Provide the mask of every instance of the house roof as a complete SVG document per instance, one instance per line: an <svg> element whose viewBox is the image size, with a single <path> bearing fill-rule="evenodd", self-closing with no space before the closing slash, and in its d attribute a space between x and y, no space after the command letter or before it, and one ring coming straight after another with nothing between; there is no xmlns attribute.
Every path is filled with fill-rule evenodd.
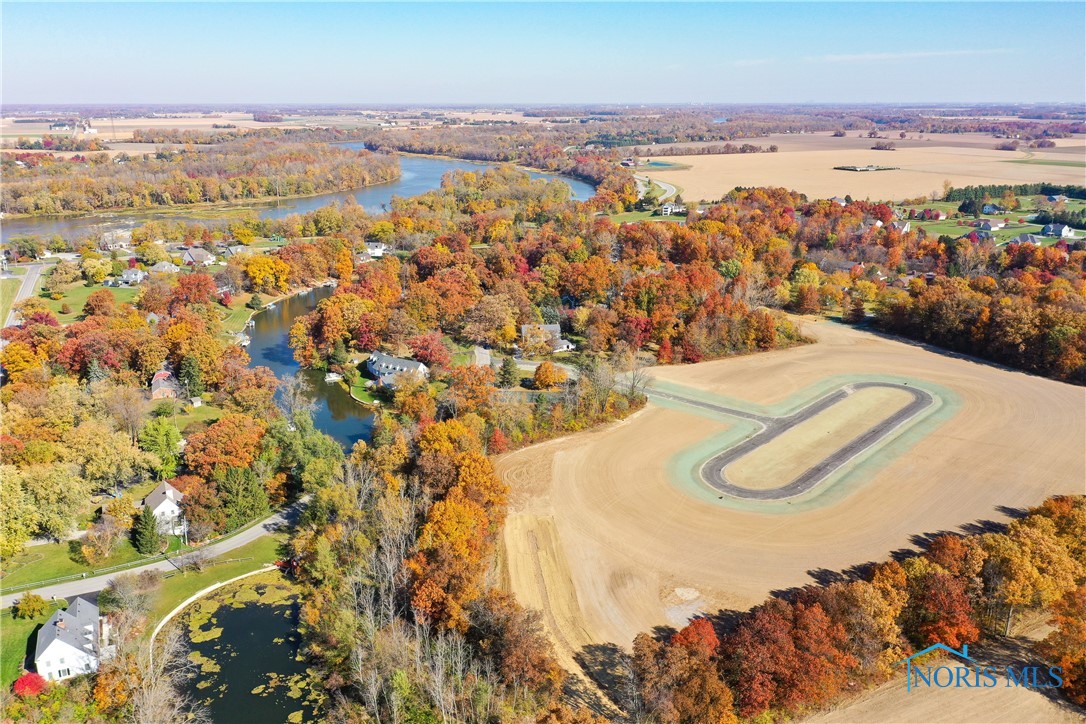
<svg viewBox="0 0 1086 724"><path fill-rule="evenodd" d="M35 660L39 659L53 642L60 641L78 650L91 654L97 654L99 608L82 597L76 597L67 610L58 610L52 615L38 632L35 647Z"/></svg>
<svg viewBox="0 0 1086 724"><path fill-rule="evenodd" d="M412 372L427 375L430 369L424 364L416 360L394 357L376 351L371 353L370 357L367 363L367 368L384 384L390 384L396 375L405 372Z"/></svg>
<svg viewBox="0 0 1086 724"><path fill-rule="evenodd" d="M141 504L145 507L150 507L153 512L164 502L168 500L178 505L185 495L179 491L167 482L163 482L144 498Z"/></svg>
<svg viewBox="0 0 1086 724"><path fill-rule="evenodd" d="M166 370L157 371L152 379L151 388L152 393L163 388L170 388L180 391L180 386L178 382L170 372Z"/></svg>
<svg viewBox="0 0 1086 724"><path fill-rule="evenodd" d="M159 272L164 272L177 273L180 269L178 266L168 261L163 261L157 263L149 268L151 272L161 273Z"/></svg>
<svg viewBox="0 0 1086 724"><path fill-rule="evenodd" d="M200 261L213 260L214 256L202 248L193 248L185 251L184 256L194 261Z"/></svg>

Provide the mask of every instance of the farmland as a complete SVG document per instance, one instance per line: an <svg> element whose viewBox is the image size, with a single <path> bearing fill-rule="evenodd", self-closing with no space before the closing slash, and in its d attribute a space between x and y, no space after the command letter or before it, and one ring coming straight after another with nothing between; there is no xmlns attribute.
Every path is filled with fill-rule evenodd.
<svg viewBox="0 0 1086 724"><path fill-rule="evenodd" d="M1056 148L1039 150L996 151L997 140L986 134L931 135L901 139L890 136L897 149L892 152L872 150L874 139L851 137L835 138L828 134L771 135L757 140L760 145L777 144L778 153L693 156L653 156L653 161L678 164L689 169L644 167L641 171L655 178L683 186L686 201L719 199L735 186L782 186L819 198L849 195L858 199L898 201L939 192L947 179L956 187L986 184L1040 182L1082 184L1086 152L1086 138L1058 139ZM852 173L832 168L844 165L893 165L900 170L871 173Z"/></svg>
<svg viewBox="0 0 1086 724"><path fill-rule="evenodd" d="M1006 520L1009 510L1036 504L1048 494L1080 492L1085 471L1081 453L1063 442L1086 436L1085 391L1067 385L958 358L826 322L806 325L820 344L691 366L655 368L652 376L661 389L699 390L705 398L738 401L777 414L820 395L842 380L874 376L917 383L937 393L940 408L845 467L799 499L771 502L730 499L707 489L695 474L702 462L735 439L737 422L724 416L707 416L655 397L643 412L605 429L532 447L500 458L497 469L512 489L511 512L504 536L506 583L524 604L540 608L564 664L579 661L597 646L627 647L636 633L658 626L681 626L694 614L745 610L773 591L810 584L816 571L835 571L887 557L891 552L915 547L916 536ZM817 419L817 429L794 428L800 444L812 450L811 439L827 439L817 459L902 402L880 393ZM801 462L784 458L773 463L751 457L743 474L750 478L804 467ZM846 417L856 426L843 432Z"/></svg>

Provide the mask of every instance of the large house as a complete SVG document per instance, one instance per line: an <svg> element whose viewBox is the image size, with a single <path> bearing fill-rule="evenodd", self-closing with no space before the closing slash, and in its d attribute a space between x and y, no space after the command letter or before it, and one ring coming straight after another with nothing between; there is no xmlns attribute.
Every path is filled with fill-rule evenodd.
<svg viewBox="0 0 1086 724"><path fill-rule="evenodd" d="M1023 233L1011 239L1011 243L1041 245L1043 241L1042 237L1027 233Z"/></svg>
<svg viewBox="0 0 1086 724"><path fill-rule="evenodd" d="M389 249L386 244L378 242L366 242L365 245L366 253L372 258L379 258L384 256L384 255Z"/></svg>
<svg viewBox="0 0 1086 724"><path fill-rule="evenodd" d="M150 273L177 274L181 268L169 261L163 261L155 264L149 268Z"/></svg>
<svg viewBox="0 0 1086 724"><path fill-rule="evenodd" d="M98 245L101 251L105 251L124 250L129 248L131 244L132 230L116 230L104 232Z"/></svg>
<svg viewBox="0 0 1086 724"><path fill-rule="evenodd" d="M888 226L889 229L898 231L903 234L909 232L912 224L908 221L892 221Z"/></svg>
<svg viewBox="0 0 1086 724"><path fill-rule="evenodd" d="M394 387L394 378L401 373L413 373L428 377L429 369L426 365L416 360L393 357L374 350L367 362L367 369L376 379L380 386Z"/></svg>
<svg viewBox="0 0 1086 724"><path fill-rule="evenodd" d="M985 231L992 231L1004 228L1005 224L1002 220L992 219L986 219L975 223L974 226Z"/></svg>
<svg viewBox="0 0 1086 724"><path fill-rule="evenodd" d="M527 348L544 344L548 345L550 352L572 351L575 347L573 343L561 337L561 330L559 324L528 324L521 326L521 344L523 348Z"/></svg>
<svg viewBox="0 0 1086 724"><path fill-rule="evenodd" d="M193 248L185 251L182 256L183 263L189 266L209 266L215 262L215 256L201 248Z"/></svg>
<svg viewBox="0 0 1086 724"><path fill-rule="evenodd" d="M141 283L149 276L147 272L136 268L130 268L123 271L120 278L121 282L128 285L137 285Z"/></svg>
<svg viewBox="0 0 1086 724"><path fill-rule="evenodd" d="M678 215L687 213L687 207L682 204L671 202L666 202L660 208L660 212L662 216Z"/></svg>
<svg viewBox="0 0 1086 724"><path fill-rule="evenodd" d="M179 504L185 495L179 491L167 482L163 482L150 493L141 503L141 507L149 507L159 522L159 528L164 532L179 535L183 532L182 512Z"/></svg>
<svg viewBox="0 0 1086 724"><path fill-rule="evenodd" d="M1048 224L1043 227L1041 233L1042 236L1052 236L1060 238L1065 238L1073 236L1073 230L1070 226L1062 224Z"/></svg>
<svg viewBox="0 0 1086 724"><path fill-rule="evenodd" d="M109 654L108 642L109 628L105 619L100 616L98 606L78 596L68 609L56 611L37 633L34 660L36 672L47 680L57 681L83 674L92 673L98 670L100 659Z"/></svg>
<svg viewBox="0 0 1086 724"><path fill-rule="evenodd" d="M1005 213L1006 211L1005 207L992 203L988 203L983 205L982 209L982 213L987 214L998 214Z"/></svg>
<svg viewBox="0 0 1086 724"><path fill-rule="evenodd" d="M169 370L163 369L155 373L151 385L151 400L174 399L179 398L181 391L181 385Z"/></svg>

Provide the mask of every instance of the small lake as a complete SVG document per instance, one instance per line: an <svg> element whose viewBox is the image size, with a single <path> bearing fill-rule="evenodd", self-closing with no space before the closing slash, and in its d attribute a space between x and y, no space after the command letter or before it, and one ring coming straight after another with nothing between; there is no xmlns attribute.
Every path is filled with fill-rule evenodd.
<svg viewBox="0 0 1086 724"><path fill-rule="evenodd" d="M395 181L346 192L339 192L277 202L263 202L220 210L205 209L199 213L188 212L182 207L173 207L170 211L154 210L118 213L104 212L81 216L45 216L4 221L0 226L0 241L6 242L11 237L29 235L49 237L57 233L68 240L119 229L131 229L153 220L209 224L237 218L244 209L252 209L262 219L278 219L293 214L310 212L332 203L339 203L352 198L370 213L380 213L394 196L409 197L438 188L445 173L452 170L480 170L494 165L433 157L401 156L401 177ZM533 178L559 179L571 186L573 199L581 201L591 198L596 191L591 184L573 178L532 171L528 174ZM365 145L361 143L343 144L347 148L360 149Z"/></svg>
<svg viewBox="0 0 1086 724"><path fill-rule="evenodd" d="M254 326L246 330L251 342L247 350L252 359L251 366L265 366L271 369L280 380L298 376L308 383L316 405L312 413L315 427L336 439L348 452L355 442L368 437L373 425L373 415L370 410L353 400L344 386L338 383L324 383L324 372L302 369L295 360L288 342L290 329L296 318L315 309L319 301L331 295L334 290L330 287L321 287L288 298L254 316Z"/></svg>
<svg viewBox="0 0 1086 724"><path fill-rule="evenodd" d="M299 604L297 590L276 571L247 578L213 592L192 605L179 618L190 651L189 658L200 671L185 685L186 693L205 708L212 722L223 724L294 722L318 721L324 692L313 686L308 674L298 622Z"/></svg>

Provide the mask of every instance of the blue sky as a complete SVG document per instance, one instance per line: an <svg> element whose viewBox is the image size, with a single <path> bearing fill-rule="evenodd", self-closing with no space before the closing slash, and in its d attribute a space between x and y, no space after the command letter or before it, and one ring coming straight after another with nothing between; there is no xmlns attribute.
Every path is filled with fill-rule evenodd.
<svg viewBox="0 0 1086 724"><path fill-rule="evenodd" d="M1086 3L721 3L393 4L241 3L36 4L3 2L3 103L431 103L435 104L695 102L1086 102Z"/></svg>

